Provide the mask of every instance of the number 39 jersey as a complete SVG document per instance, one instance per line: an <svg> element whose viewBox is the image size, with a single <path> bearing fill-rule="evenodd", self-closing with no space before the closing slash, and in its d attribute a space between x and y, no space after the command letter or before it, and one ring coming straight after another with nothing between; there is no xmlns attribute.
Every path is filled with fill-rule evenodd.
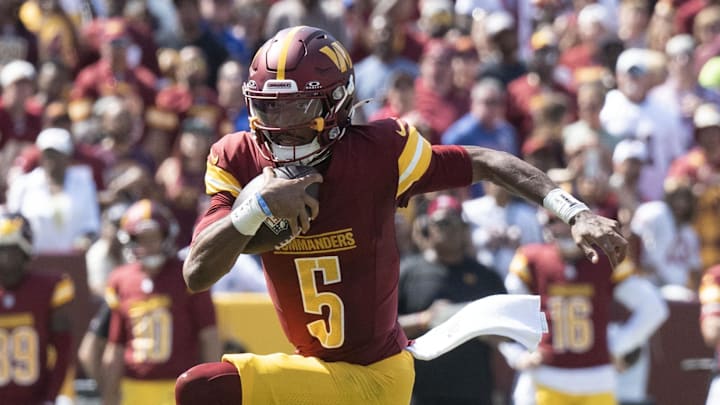
<svg viewBox="0 0 720 405"><path fill-rule="evenodd" d="M549 333L543 336L539 349L543 355L543 364L564 368L582 368L608 364L610 360L607 338L607 331L614 288L631 274L626 267L620 266L614 271L606 256L600 254L598 264L593 264L584 257L574 262L566 262L554 244L537 244L524 246L519 249L510 266L510 271L521 279L531 292L541 296L541 306L548 319Z"/></svg>
<svg viewBox="0 0 720 405"><path fill-rule="evenodd" d="M358 364L369 364L397 353L407 345L407 339L397 322L399 259L395 238L394 217L397 206L405 204L411 195L424 192L468 185L472 177L471 161L463 148L456 146L431 146L415 129L402 121L384 120L365 125L349 127L343 138L334 144L319 192L319 215L312 223L309 232L296 238L290 244L262 256L268 287L284 332L299 354L318 357L326 361L343 361ZM237 196L242 187L271 163L262 157L252 136L246 132L227 135L212 147L208 162L206 185L208 194L214 195L212 210L231 209L233 198L218 198L217 194Z"/></svg>
<svg viewBox="0 0 720 405"><path fill-rule="evenodd" d="M187 290L182 275L182 263L176 259L168 259L160 273L150 279L137 262L114 269L109 279L105 297L111 312L108 341L124 346L125 377L138 379L174 379L183 372L200 361L199 330L215 324L215 314L210 294L206 292L192 294Z"/></svg>
<svg viewBox="0 0 720 405"><path fill-rule="evenodd" d="M26 274L18 286L8 291L0 287L0 404L29 404L42 402L51 368L48 364L48 347L51 331L51 317L54 310L72 300L74 296L74 287L70 277L51 274L30 272Z"/></svg>

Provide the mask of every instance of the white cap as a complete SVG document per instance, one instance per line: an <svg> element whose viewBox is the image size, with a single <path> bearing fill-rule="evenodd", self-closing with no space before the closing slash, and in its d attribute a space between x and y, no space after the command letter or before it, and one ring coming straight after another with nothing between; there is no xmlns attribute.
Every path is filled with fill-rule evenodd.
<svg viewBox="0 0 720 405"><path fill-rule="evenodd" d="M648 61L650 58L650 53L648 50L640 48L630 48L622 52L619 56L616 65L616 73L634 73L634 71L640 74L645 73L649 70Z"/></svg>
<svg viewBox="0 0 720 405"><path fill-rule="evenodd" d="M488 36L493 36L505 30L510 30L515 28L515 20L511 14L506 11L495 11L487 15L484 21L485 31Z"/></svg>
<svg viewBox="0 0 720 405"><path fill-rule="evenodd" d="M597 3L593 3L582 8L577 17L577 23L580 28L589 27L593 24L597 23L602 25L607 31L614 31L614 22L613 17L609 11L604 5Z"/></svg>
<svg viewBox="0 0 720 405"><path fill-rule="evenodd" d="M720 112L715 104L711 103L706 103L698 106L694 114L693 120L695 128L699 129L711 127L716 126L720 126Z"/></svg>
<svg viewBox="0 0 720 405"><path fill-rule="evenodd" d="M668 40L666 44L665 51L667 55L672 56L686 54L693 54L695 47L695 42L692 36L688 34L680 34L674 36Z"/></svg>
<svg viewBox="0 0 720 405"><path fill-rule="evenodd" d="M74 148L72 136L67 130L60 128L49 128L40 132L36 141L36 146L42 151L49 149L53 149L70 157L73 153Z"/></svg>
<svg viewBox="0 0 720 405"><path fill-rule="evenodd" d="M4 66L0 72L0 85L4 88L20 80L27 79L32 81L35 77L36 72L34 66L29 62L22 60L13 60Z"/></svg>
<svg viewBox="0 0 720 405"><path fill-rule="evenodd" d="M643 141L635 139L624 139L618 143L615 147L612 158L614 164L620 164L629 159L636 159L643 162L647 160L648 156L647 146Z"/></svg>
<svg viewBox="0 0 720 405"><path fill-rule="evenodd" d="M453 5L451 1L447 0L426 0L422 3L421 14L422 18L429 18L437 14L444 13L453 14Z"/></svg>

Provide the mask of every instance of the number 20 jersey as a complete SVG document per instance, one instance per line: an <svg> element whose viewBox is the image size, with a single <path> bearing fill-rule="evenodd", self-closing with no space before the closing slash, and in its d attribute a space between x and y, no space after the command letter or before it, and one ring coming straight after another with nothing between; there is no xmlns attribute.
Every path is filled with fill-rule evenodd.
<svg viewBox="0 0 720 405"><path fill-rule="evenodd" d="M309 232L296 238L288 245L262 255L268 288L284 332L299 354L318 357L326 361L343 361L358 364L369 364L395 354L406 347L408 341L397 321L399 262L394 226L395 210L413 194L468 185L472 177L471 161L465 150L457 146L431 146L414 128L399 120L381 120L366 125L349 127L344 136L332 146L332 153L319 190L319 215L312 223ZM262 156L251 134L237 133L225 136L211 148L206 176L206 191L211 195L224 192L236 197L243 186L259 174L271 163ZM225 209L230 210L233 200L227 199Z"/></svg>

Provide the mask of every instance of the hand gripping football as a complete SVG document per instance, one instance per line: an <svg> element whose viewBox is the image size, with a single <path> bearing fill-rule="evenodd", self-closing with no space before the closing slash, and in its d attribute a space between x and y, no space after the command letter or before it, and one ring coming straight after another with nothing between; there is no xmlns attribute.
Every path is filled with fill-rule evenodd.
<svg viewBox="0 0 720 405"><path fill-rule="evenodd" d="M273 217L270 217L265 220L256 233L247 244L244 249L244 253L257 254L268 252L284 246L294 238L287 220ZM299 178L317 171L312 166L305 166L297 165L295 166L285 166L273 168L275 175L279 178L290 179ZM247 198L254 196L263 186L264 182L264 175L261 173L250 181L241 191L232 207L234 208L241 203ZM319 183L312 183L306 188L306 192L314 198L318 199L319 189Z"/></svg>

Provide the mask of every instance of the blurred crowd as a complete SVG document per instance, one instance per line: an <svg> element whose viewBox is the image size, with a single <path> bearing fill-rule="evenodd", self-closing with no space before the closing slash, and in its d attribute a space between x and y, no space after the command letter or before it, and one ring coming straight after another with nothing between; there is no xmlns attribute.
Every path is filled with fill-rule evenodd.
<svg viewBox="0 0 720 405"><path fill-rule="evenodd" d="M100 297L111 271L125 260L116 232L126 207L145 198L166 204L179 222L176 249L188 246L196 218L208 205L203 178L210 145L226 133L249 130L248 114L241 88L256 48L281 28L301 24L324 27L349 49L354 65L358 101L367 100L353 118L358 123L395 116L410 122L433 144L478 145L516 154L549 174L557 183L580 198L597 213L617 219L630 243L629 263L664 291L666 298L695 301L704 270L720 262L720 144L720 3L711 0L126 0L2 0L0 6L0 203L28 218L35 236L33 249L36 254L80 253L86 255L89 289ZM492 184L484 184L450 192L468 229L455 242L467 254L505 279L517 248L548 240L547 213ZM398 247L405 256L437 250L428 231L439 196L425 194L397 214ZM263 291L264 285L257 258L241 256L235 270L216 286L218 291Z"/></svg>

